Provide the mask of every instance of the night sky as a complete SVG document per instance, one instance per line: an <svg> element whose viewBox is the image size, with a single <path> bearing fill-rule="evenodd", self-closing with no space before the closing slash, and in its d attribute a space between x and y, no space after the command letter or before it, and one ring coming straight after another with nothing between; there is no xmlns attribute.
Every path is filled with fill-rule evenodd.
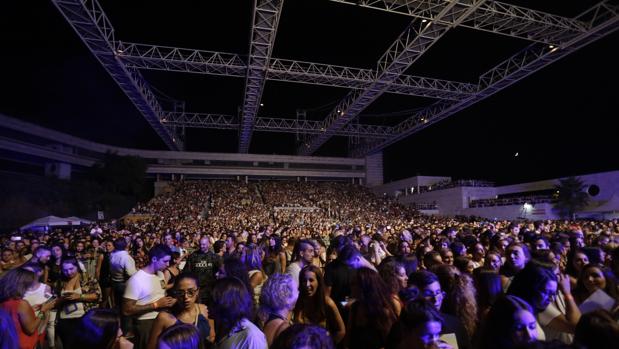
<svg viewBox="0 0 619 349"><path fill-rule="evenodd" d="M619 169L618 145L619 105L618 32L566 57L485 100L395 144L385 150L385 181L421 174L484 179L507 183ZM74 135L107 144L147 149L166 149L162 142L49 1L2 1L0 5L0 74L3 88L0 97L0 112ZM286 0L281 18L273 53L273 57L370 69L410 21L409 17L320 0ZM124 41L247 54L251 24L251 0L209 1L120 1L102 0L101 4L115 28L117 38ZM527 45L527 41L456 27L450 31L409 69L406 74L476 83L478 76ZM172 99L185 100L187 111L235 114L243 99L244 79L168 72L143 71L143 75L155 88L164 106ZM338 88L267 81L258 116L294 118L296 109L308 109L308 118L321 120L348 91ZM415 110L431 103L433 99L384 94L361 114L360 123L393 125L403 120ZM237 147L236 131L191 129L187 131L186 149L192 151L236 152ZM296 148L294 135L254 132L250 153L293 154ZM595 1L544 0L507 2L565 16L572 17L593 5ZM336 137L321 148L316 155L346 156L347 139Z"/></svg>

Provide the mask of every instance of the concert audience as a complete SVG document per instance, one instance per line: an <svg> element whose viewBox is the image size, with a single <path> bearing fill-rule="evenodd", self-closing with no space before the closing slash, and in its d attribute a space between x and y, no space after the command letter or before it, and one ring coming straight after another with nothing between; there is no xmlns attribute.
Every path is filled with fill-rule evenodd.
<svg viewBox="0 0 619 349"><path fill-rule="evenodd" d="M21 347L53 348L57 341L63 349L100 347L85 341L90 339L126 348L132 340L137 348L202 347L229 348L241 343L258 348L285 346L360 348L448 348L455 343L460 348L500 348L523 346L539 347L542 339L602 348L598 338L614 338L614 328L607 319L618 317L619 227L618 221L486 221L474 218L424 216L385 197L376 197L363 187L346 183L184 181L171 183L169 191L137 206L123 221L33 233L24 231L15 238L0 235L2 287L22 290L2 299L2 308L23 314L14 325ZM97 312L116 305L123 310L122 316ZM299 293L297 301L282 291L291 289Z"/></svg>

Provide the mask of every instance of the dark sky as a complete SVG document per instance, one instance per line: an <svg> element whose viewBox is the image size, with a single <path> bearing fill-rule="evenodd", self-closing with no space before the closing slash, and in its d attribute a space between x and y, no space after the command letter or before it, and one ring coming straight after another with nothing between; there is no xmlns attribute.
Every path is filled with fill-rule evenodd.
<svg viewBox="0 0 619 349"><path fill-rule="evenodd" d="M619 169L617 155L619 55L616 50L619 34L615 33L576 52L485 100L395 144L385 150L385 180L394 180L418 174L487 179L505 183ZM148 149L166 149L161 141L49 1L2 1L0 5L0 73L3 90L0 96L0 112L78 136L109 144ZM320 0L286 0L272 57L372 69L381 55L410 21L409 17ZM117 38L124 41L201 49L246 55L248 51L252 1L120 1L102 0L101 4L115 28ZM456 27L450 31L408 70L407 74L475 83L479 75L527 45L526 41ZM184 100L188 111L234 114L242 102L244 79L168 72L143 71L143 75L156 89L164 105L169 98ZM259 116L292 118L298 108L308 109L308 119L323 119L334 104L346 95L346 89L268 81L265 86ZM360 117L361 123L393 125L407 117L412 111L434 101L426 98L384 94L365 110ZM187 150L233 152L237 149L237 132L193 129L187 132ZM255 132L249 152L262 153L294 154L295 135ZM509 2L564 16L574 16L597 2L591 1L546 0ZM347 139L335 137L319 150L317 155L346 155Z"/></svg>

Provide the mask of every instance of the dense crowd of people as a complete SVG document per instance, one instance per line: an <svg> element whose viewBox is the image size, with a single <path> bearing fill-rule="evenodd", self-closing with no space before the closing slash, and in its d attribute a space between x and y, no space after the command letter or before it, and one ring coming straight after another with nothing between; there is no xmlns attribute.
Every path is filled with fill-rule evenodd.
<svg viewBox="0 0 619 349"><path fill-rule="evenodd" d="M41 232L24 232L0 236L0 348L9 348L327 348L461 348L614 348L619 341L619 221L502 221L426 216L384 197L377 197L361 186L345 183L309 182L281 182L183 181L170 184L169 190L147 202L137 205L125 221Z"/></svg>

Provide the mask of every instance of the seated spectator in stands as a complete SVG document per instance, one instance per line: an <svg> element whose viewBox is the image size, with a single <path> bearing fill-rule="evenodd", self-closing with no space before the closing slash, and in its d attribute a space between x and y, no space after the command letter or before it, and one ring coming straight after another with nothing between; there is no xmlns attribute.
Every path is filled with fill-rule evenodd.
<svg viewBox="0 0 619 349"><path fill-rule="evenodd" d="M610 270L602 266L593 264L587 264L582 269L574 292L574 296L578 304L581 304L597 290L602 290L615 301L613 309L619 304L619 294L615 278Z"/></svg>
<svg viewBox="0 0 619 349"><path fill-rule="evenodd" d="M157 245L149 250L150 263L145 267L139 270L128 280L126 289L124 294L122 308L124 316L132 316L137 317L136 325L137 337L136 348L143 349L147 347L148 341L152 326L160 310L170 307L175 304L177 300L171 297L167 297L165 293L165 280L162 272L168 267L171 259L171 253L165 245Z"/></svg>
<svg viewBox="0 0 619 349"><path fill-rule="evenodd" d="M266 337L249 319L253 318L252 309L252 300L245 284L236 278L227 277L217 281L213 290L213 296L212 315L215 322L216 344L216 348L221 349L234 349L238 348L259 349L263 349L267 347Z"/></svg>
<svg viewBox="0 0 619 349"><path fill-rule="evenodd" d="M506 248L505 253L505 262L500 271L503 281L503 289L508 290L510 284L513 278L518 272L522 270L530 259L530 254L527 246L521 243L512 243Z"/></svg>
<svg viewBox="0 0 619 349"><path fill-rule="evenodd" d="M478 349L512 349L538 340L540 330L536 320L533 311L527 302L515 296L509 295L499 297L490 310L486 319L482 324Z"/></svg>
<svg viewBox="0 0 619 349"><path fill-rule="evenodd" d="M299 293L297 285L289 274L283 274L277 273L272 275L264 284L260 298L260 315L264 324L263 329L269 347L280 333L290 326L291 320L291 312L295 305Z"/></svg>
<svg viewBox="0 0 619 349"><path fill-rule="evenodd" d="M455 334L458 344L458 348L465 349L471 348L470 339L466 330L461 321L454 316L441 312L442 304L446 294L441 288L441 285L437 276L431 272L423 270L413 273L409 277L409 285L416 287L419 291L419 296L431 304L433 304L436 310L439 311L443 319L442 328L442 334Z"/></svg>
<svg viewBox="0 0 619 349"><path fill-rule="evenodd" d="M75 339L74 344L76 348L99 349L133 349L133 344L123 336L123 333L120 327L120 320L117 312L110 309L95 308L88 311L80 320L80 324L75 330Z"/></svg>
<svg viewBox="0 0 619 349"><path fill-rule="evenodd" d="M446 293L440 309L445 313L456 317L461 321L467 332L469 338L473 338L477 327L478 313L476 298L476 290L473 284L472 278L469 274L464 273L454 266L442 264L434 266L433 271L438 277L441 288Z"/></svg>
<svg viewBox="0 0 619 349"><path fill-rule="evenodd" d="M355 300L351 306L346 330L347 334L347 345L351 348L381 348L385 346L387 336L393 324L396 320L400 309L400 305L390 293L388 289L376 271L368 268L361 268L357 270L356 279L352 286L352 295Z"/></svg>
<svg viewBox="0 0 619 349"><path fill-rule="evenodd" d="M324 328L315 325L301 324L296 324L289 327L278 336L273 344L270 348L273 349L334 349L335 347L332 339Z"/></svg>
<svg viewBox="0 0 619 349"><path fill-rule="evenodd" d="M407 303L398 321L392 326L386 346L387 349L424 349L428 348L445 349L451 349L452 347L439 339L441 332L443 319L433 305L423 300L415 300Z"/></svg>
<svg viewBox="0 0 619 349"><path fill-rule="evenodd" d="M160 336L156 348L161 349L205 349L200 333L196 327L186 324L177 324L167 328Z"/></svg>
<svg viewBox="0 0 619 349"><path fill-rule="evenodd" d="M344 337L346 332L346 328L337 306L333 300L325 294L322 272L318 267L311 265L303 268L300 274L299 297L294 308L293 317L295 323L300 323L317 325L326 329L330 334L336 344L340 342Z"/></svg>
<svg viewBox="0 0 619 349"><path fill-rule="evenodd" d="M586 314L583 314L575 330L574 343L588 348L603 349L612 349L616 348L619 341L619 325L610 312L602 309L599 309Z"/></svg>
<svg viewBox="0 0 619 349"><path fill-rule="evenodd" d="M4 311L11 317L13 326L7 329L7 337L11 335L11 330L13 327L16 332L20 349L33 349L37 343L38 339L38 329L44 320L40 317L36 317L34 310L30 304L23 299L25 293L32 285L37 275L31 271L20 268L16 268L8 271L0 278L0 311ZM40 306L40 312L45 315L56 305L53 301ZM3 332L1 337L5 336Z"/></svg>
<svg viewBox="0 0 619 349"><path fill-rule="evenodd" d="M163 332L168 328L178 324L186 324L194 326L199 330L201 341L214 340L214 333L208 319L208 310L206 305L197 303L199 296L198 277L192 274L184 273L178 276L169 294L175 298L176 302L169 310L159 312L153 324L150 334L148 344L148 349L156 349L159 336Z"/></svg>
<svg viewBox="0 0 619 349"><path fill-rule="evenodd" d="M57 317L58 319L56 329L57 333L65 348L73 348L74 332L78 325L81 317L85 315L88 310L98 305L101 299L101 290L97 281L82 272L78 261L73 258L67 258L62 261L62 269L63 277L55 284L55 293L60 296L57 301L59 309Z"/></svg>

